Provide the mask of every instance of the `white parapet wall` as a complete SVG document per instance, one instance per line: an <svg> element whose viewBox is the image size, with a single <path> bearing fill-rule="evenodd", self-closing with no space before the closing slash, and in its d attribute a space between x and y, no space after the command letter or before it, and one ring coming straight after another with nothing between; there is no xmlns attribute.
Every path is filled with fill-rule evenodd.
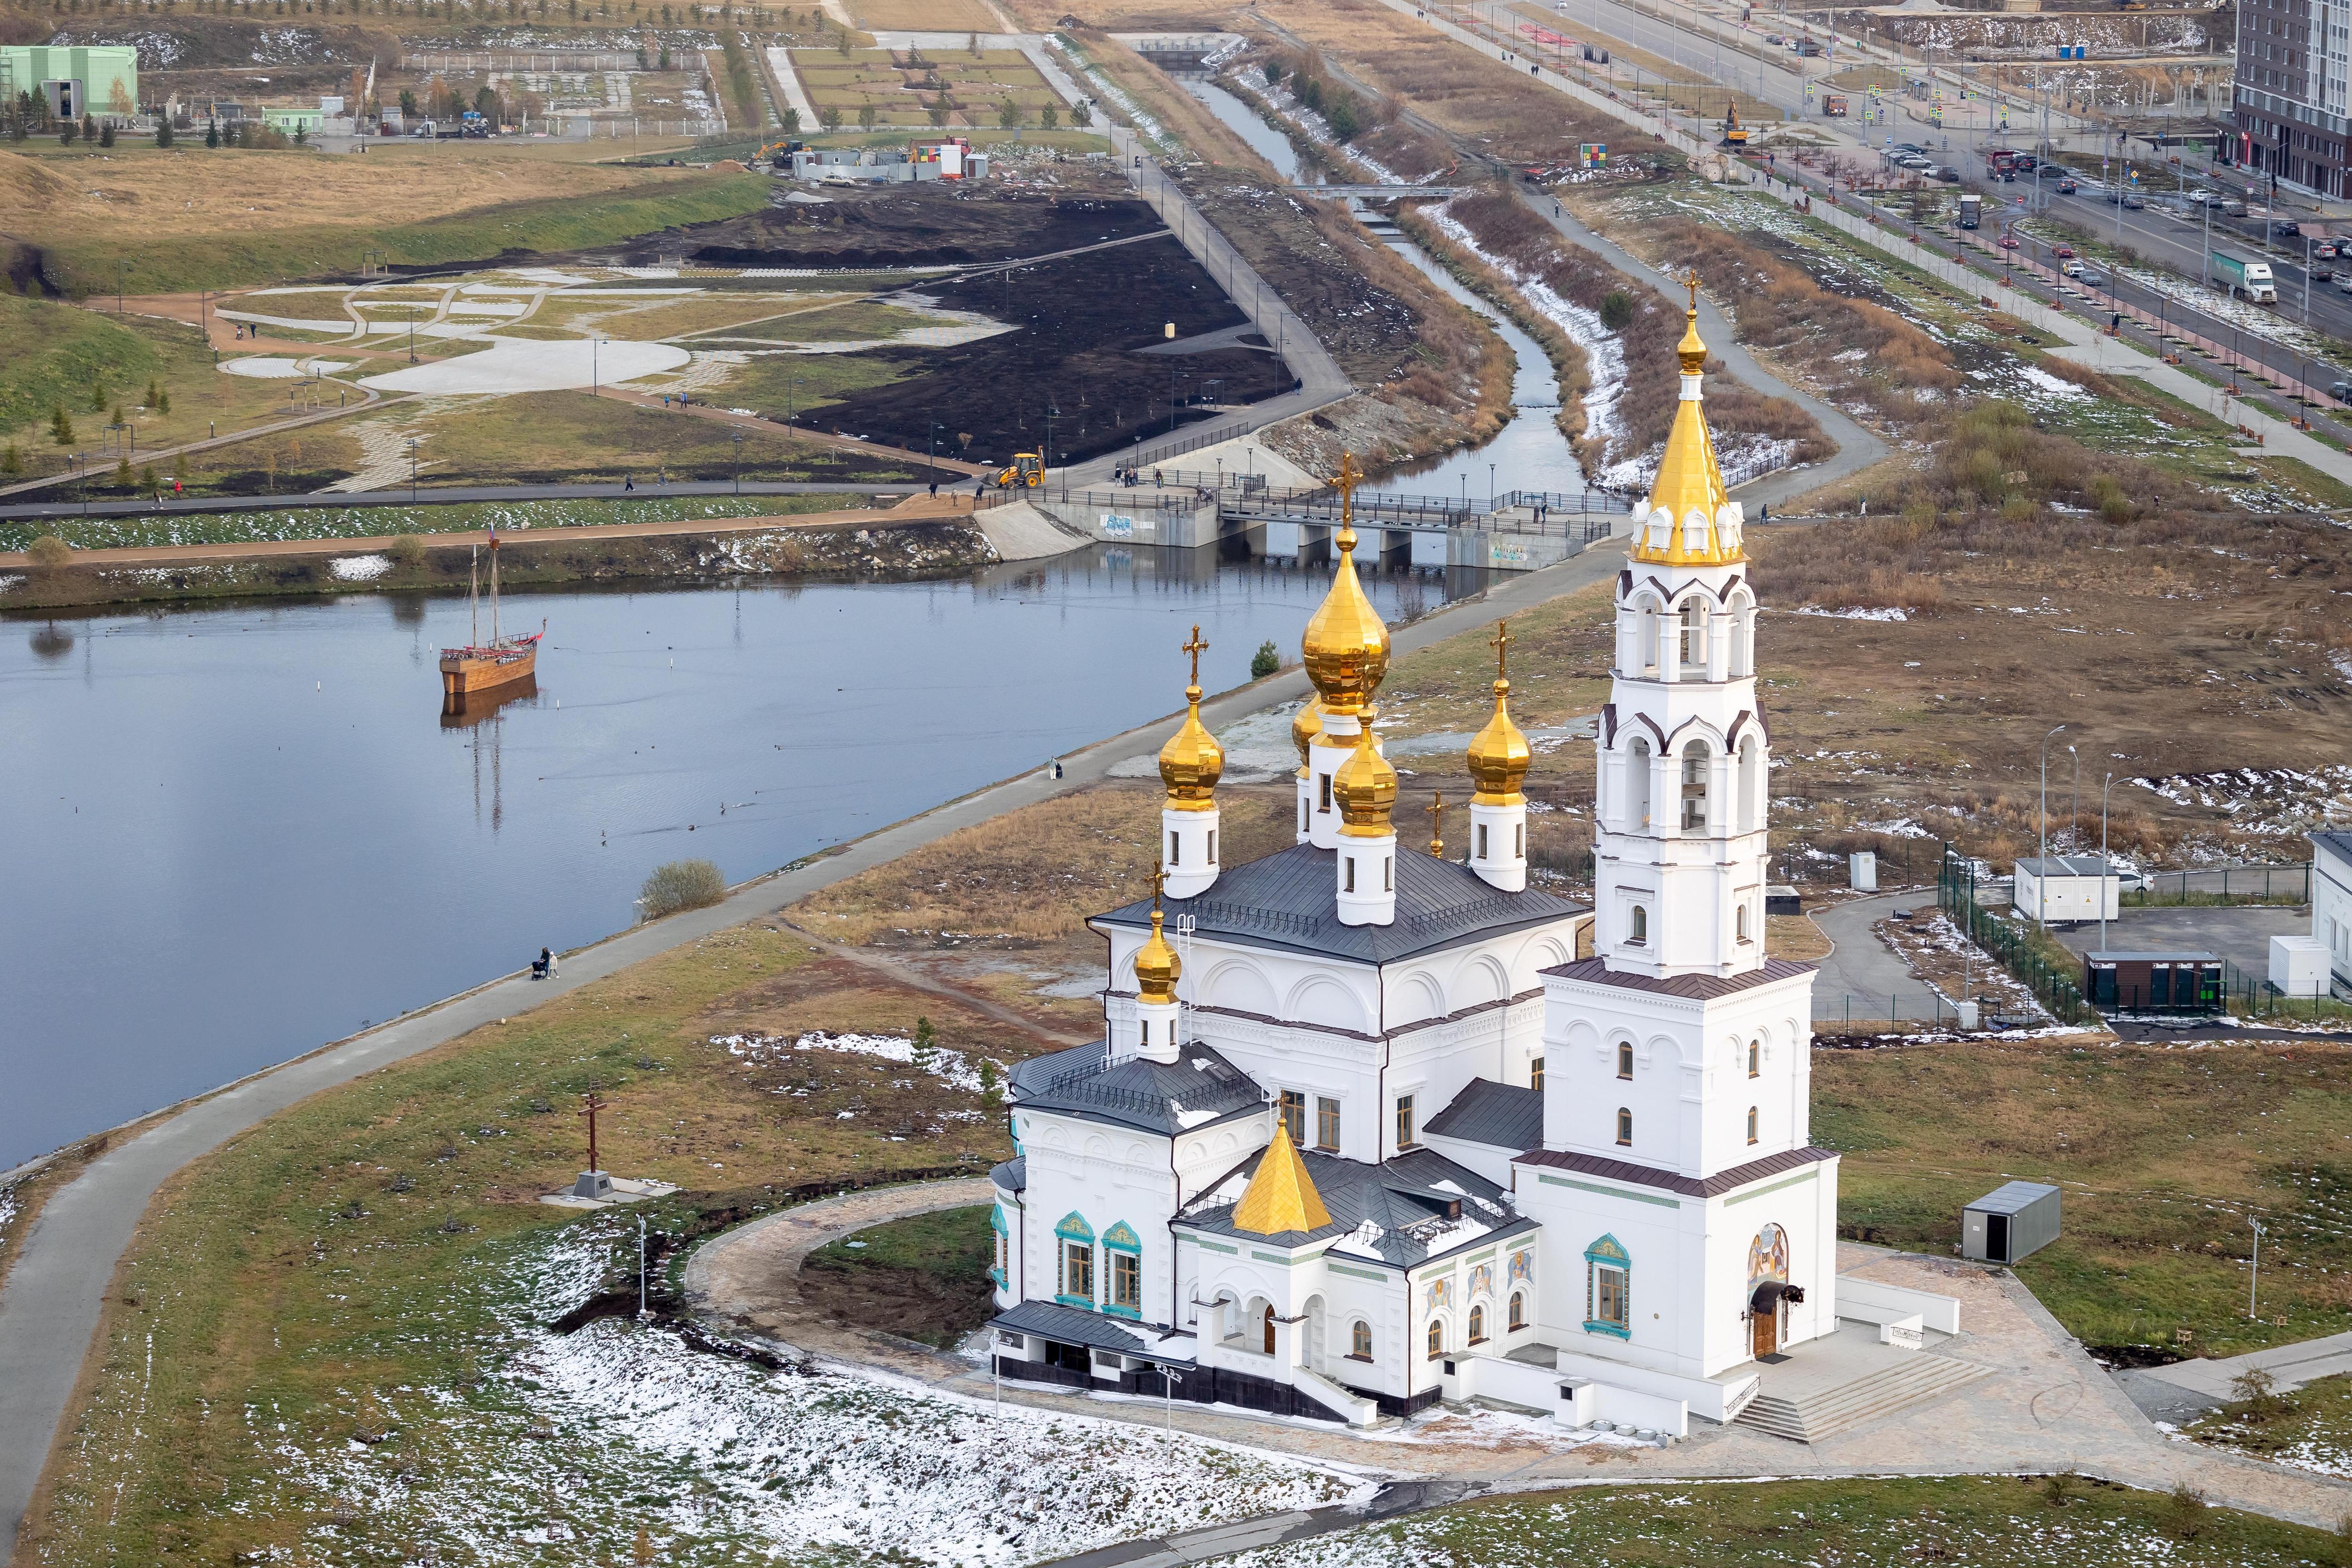
<svg viewBox="0 0 2352 1568"><path fill-rule="evenodd" d="M1922 1327L1947 1334L1959 1333L1959 1302L1956 1298L1905 1288L1843 1274L1837 1279L1836 1309L1840 1317L1876 1324L1895 1323L1916 1318Z"/></svg>
<svg viewBox="0 0 2352 1568"><path fill-rule="evenodd" d="M1562 1350L1559 1354L1558 1374L1588 1382L1627 1394L1639 1394L1685 1406L1688 1413L1719 1424L1732 1420L1752 1397L1759 1380L1756 1373L1726 1373L1715 1379L1692 1378L1637 1367L1590 1355ZM1618 1420L1604 1408L1600 1413L1611 1420ZM1602 1394L1604 1405L1612 1396Z"/></svg>

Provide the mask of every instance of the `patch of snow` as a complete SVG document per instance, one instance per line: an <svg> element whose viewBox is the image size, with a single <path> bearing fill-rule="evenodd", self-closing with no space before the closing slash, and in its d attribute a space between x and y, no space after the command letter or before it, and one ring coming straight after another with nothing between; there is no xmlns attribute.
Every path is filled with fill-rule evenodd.
<svg viewBox="0 0 2352 1568"><path fill-rule="evenodd" d="M340 558L331 563L331 574L341 582L372 582L384 575L393 568L390 559L381 553L359 556Z"/></svg>
<svg viewBox="0 0 2352 1568"><path fill-rule="evenodd" d="M871 1057L919 1068L950 1087L976 1094L983 1090L979 1068L961 1051L933 1045L919 1054L915 1042L908 1037L830 1033L814 1030L790 1039L762 1035L733 1035L712 1037L711 1044L726 1048L732 1057L754 1062L778 1060L787 1052L828 1052Z"/></svg>

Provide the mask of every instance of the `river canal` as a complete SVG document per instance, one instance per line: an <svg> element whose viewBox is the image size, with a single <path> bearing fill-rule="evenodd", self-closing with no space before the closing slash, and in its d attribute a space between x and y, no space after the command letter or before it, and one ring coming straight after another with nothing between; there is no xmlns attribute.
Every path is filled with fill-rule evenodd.
<svg viewBox="0 0 2352 1568"><path fill-rule="evenodd" d="M1423 465L1404 467L1366 489L1368 492L1455 497L1475 501L1515 489L1578 493L1587 485L1581 465L1554 420L1560 393L1550 362L1538 343L1461 283L1395 226L1381 208L1361 208L1358 215L1377 236L1448 294L1490 324L1516 356L1513 418L1486 444L1474 449L1452 452ZM1267 123L1245 100L1203 76L1180 77L1182 87L1289 182L1324 184L1325 173L1304 163L1288 137Z"/></svg>
<svg viewBox="0 0 2352 1568"><path fill-rule="evenodd" d="M366 596L0 623L0 721L18 764L0 774L11 896L0 909L10 1016L0 1044L0 1168L523 965L544 944L562 950L627 926L643 878L662 861L701 856L738 881L934 805L1181 706L1186 634L1196 620L1209 642L1202 679L1212 691L1242 683L1258 645L1270 638L1292 658L1329 571L1099 545L1066 557L940 582L509 595L508 626L549 623L536 693L469 727L442 722L435 653L467 634L464 597ZM1434 607L1447 585L1424 576L1402 590ZM1400 587L1381 579L1373 596L1393 619Z"/></svg>

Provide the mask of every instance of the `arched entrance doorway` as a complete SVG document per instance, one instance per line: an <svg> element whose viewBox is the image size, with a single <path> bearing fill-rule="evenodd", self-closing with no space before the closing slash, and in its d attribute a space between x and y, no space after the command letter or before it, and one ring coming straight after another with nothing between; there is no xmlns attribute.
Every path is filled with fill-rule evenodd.
<svg viewBox="0 0 2352 1568"><path fill-rule="evenodd" d="M1748 1290L1752 1356L1759 1361L1779 1354L1784 1339L1784 1309L1788 1300L1802 1301L1802 1292L1790 1286L1790 1245L1785 1231L1776 1224L1766 1224L1750 1243L1748 1274Z"/></svg>
<svg viewBox="0 0 2352 1568"><path fill-rule="evenodd" d="M1270 1303L1264 1308L1262 1315L1263 1352L1270 1356L1276 1352L1276 1315L1274 1307Z"/></svg>

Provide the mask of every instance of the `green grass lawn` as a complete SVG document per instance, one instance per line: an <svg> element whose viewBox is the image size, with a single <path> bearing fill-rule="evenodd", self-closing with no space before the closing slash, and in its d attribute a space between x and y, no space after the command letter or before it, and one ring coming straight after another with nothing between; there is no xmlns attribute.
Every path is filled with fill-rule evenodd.
<svg viewBox="0 0 2352 1568"><path fill-rule="evenodd" d="M223 430L259 420L282 407L285 384L219 374L194 327L139 316L125 316L0 291L0 454L14 448L23 478L63 471L67 452L99 450L118 405L134 426L133 450L170 446L204 437L215 423ZM170 411L142 407L151 381L170 399ZM62 408L73 432L69 444L56 440L51 417Z"/></svg>
<svg viewBox="0 0 2352 1568"><path fill-rule="evenodd" d="M2132 1568L2154 1562L2197 1568L2352 1562L2339 1537L2243 1514L2182 1505L2171 1498L2079 1480L2054 1489L2044 1480L2005 1479L1890 1479L1707 1485L1642 1484L1527 1494L1461 1504L1370 1529L1215 1561L1257 1568L1746 1568L1752 1564L1865 1566L1947 1562L1976 1568Z"/></svg>
<svg viewBox="0 0 2352 1568"><path fill-rule="evenodd" d="M988 1205L910 1216L861 1231L819 1248L803 1263L804 1292L824 1300L848 1320L887 1324L892 1332L949 1349L987 1321L995 1310L987 1273L993 1260L994 1240Z"/></svg>
<svg viewBox="0 0 2352 1568"><path fill-rule="evenodd" d="M2021 1263L2016 1272L2069 1331L2092 1345L2141 1345L2212 1356L2352 1329L2352 1058L2336 1046L2201 1043L2195 1049L2028 1043L1815 1053L1813 1141L1844 1152L1840 1219L1846 1235L1944 1256L1957 1247L1960 1206L2011 1177L2060 1184L2064 1190L2063 1237ZM2264 1221L2262 1321L2246 1317L2252 1214Z"/></svg>
<svg viewBox="0 0 2352 1568"><path fill-rule="evenodd" d="M2321 1379L2294 1392L2234 1401L2182 1429L2196 1440L2244 1453L2259 1459L2352 1479L2352 1378L2338 1376Z"/></svg>
<svg viewBox="0 0 2352 1568"><path fill-rule="evenodd" d="M391 222L363 229L331 224L125 245L101 245L64 237L49 247L51 279L63 289L113 289L119 263L131 293L159 294L290 280L356 269L364 248L381 249L394 265L488 260L511 251L552 251L606 245L671 227L744 216L764 208L772 190L765 174L715 174L671 189L520 202L414 223Z"/></svg>

